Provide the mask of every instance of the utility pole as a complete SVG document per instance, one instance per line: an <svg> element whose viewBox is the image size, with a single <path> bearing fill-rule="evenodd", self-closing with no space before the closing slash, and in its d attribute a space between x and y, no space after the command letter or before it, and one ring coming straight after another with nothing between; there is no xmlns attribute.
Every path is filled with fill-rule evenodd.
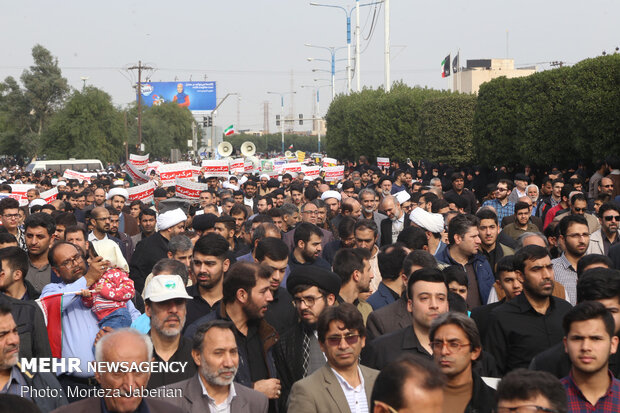
<svg viewBox="0 0 620 413"><path fill-rule="evenodd" d="M142 137L141 122L141 100L142 102L141 93L141 78L142 70L152 70L154 67L147 66L143 66L140 60L137 66L130 67L126 70L138 70L138 87L137 91L138 97L138 145L138 150L141 154Z"/></svg>
<svg viewBox="0 0 620 413"><path fill-rule="evenodd" d="M553 67L558 67L562 68L565 63L564 61L552 61L551 63L550 61L550 66Z"/></svg>
<svg viewBox="0 0 620 413"><path fill-rule="evenodd" d="M385 82L385 91L389 93L391 89L390 70L390 13L389 0L384 0L384 23L385 21L384 33L385 37L384 42L384 60Z"/></svg>

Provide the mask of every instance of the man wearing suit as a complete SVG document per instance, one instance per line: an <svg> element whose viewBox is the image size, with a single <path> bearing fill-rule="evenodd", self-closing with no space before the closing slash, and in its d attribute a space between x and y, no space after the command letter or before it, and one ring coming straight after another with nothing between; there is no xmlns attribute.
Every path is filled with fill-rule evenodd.
<svg viewBox="0 0 620 413"><path fill-rule="evenodd" d="M378 264L382 279L377 289L366 301L370 304L375 311L398 300L404 289L406 278L403 273L403 263L407 253L403 247L388 246L381 249L378 255Z"/></svg>
<svg viewBox="0 0 620 413"><path fill-rule="evenodd" d="M381 240L380 245L382 246L395 243L400 232L409 225L409 218L400 207L398 200L393 196L386 196L381 203L382 210L386 213L387 217L381 221Z"/></svg>
<svg viewBox="0 0 620 413"><path fill-rule="evenodd" d="M380 229L381 223L386 217L385 215L380 213L376 211L375 193L372 189L366 188L360 191L358 195L358 199L362 206L362 214L360 218L373 220L376 224L379 229L379 239L381 239L381 234Z"/></svg>
<svg viewBox="0 0 620 413"><path fill-rule="evenodd" d="M214 320L201 325L196 332L193 338L192 356L198 368L198 373L191 378L165 387L167 389L180 389L181 397L161 399L171 403L188 413L201 413L213 411L228 411L238 413L267 413L269 404L267 397L261 393L233 381L239 365L239 357L232 323L224 320Z"/></svg>
<svg viewBox="0 0 620 413"><path fill-rule="evenodd" d="M289 400L288 411L298 413L312 413L333 412L348 413L361 410L355 406L365 406L370 411L369 403L373 386L379 372L359 365L359 356L365 344L365 329L362 317L356 307L348 303L343 303L338 306L326 308L319 317L317 329L320 346L327 359L327 364L309 376L295 383L292 388Z"/></svg>
<svg viewBox="0 0 620 413"><path fill-rule="evenodd" d="M118 373L102 371L103 372L95 372L95 377L104 393L110 397L91 397L65 406L53 411L56 413L92 413L125 412L174 413L182 413L182 410L165 401L143 398L141 393L145 389L151 373L139 374L130 372L120 375ZM122 362L135 363L146 363L152 359L152 346L148 337L133 329L124 328L115 330L102 336L97 343L95 351L97 362L118 363ZM125 397L125 393L131 391L132 397Z"/></svg>

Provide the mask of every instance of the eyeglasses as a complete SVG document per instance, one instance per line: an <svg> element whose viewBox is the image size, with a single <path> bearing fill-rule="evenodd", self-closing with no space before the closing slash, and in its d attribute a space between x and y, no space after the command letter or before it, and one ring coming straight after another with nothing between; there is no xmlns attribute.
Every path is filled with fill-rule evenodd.
<svg viewBox="0 0 620 413"><path fill-rule="evenodd" d="M583 208L576 208L575 206L574 210L577 212L586 212L586 208L585 207Z"/></svg>
<svg viewBox="0 0 620 413"><path fill-rule="evenodd" d="M352 332L351 334L332 336L326 337L326 342L331 346L336 346L340 345L341 341L344 339L348 346L349 345L353 345L357 343L359 339L360 335L357 333L353 334Z"/></svg>
<svg viewBox="0 0 620 413"><path fill-rule="evenodd" d="M620 221L620 216L612 215L614 216L606 216L605 215L604 220L608 222L615 221Z"/></svg>
<svg viewBox="0 0 620 413"><path fill-rule="evenodd" d="M60 263L60 266L67 268L71 268L82 262L83 258L81 254L76 254L76 255Z"/></svg>
<svg viewBox="0 0 620 413"><path fill-rule="evenodd" d="M535 405L524 405L516 407L498 407L493 411L496 413L536 413L540 412L553 413L558 413L558 410L554 409L547 408Z"/></svg>
<svg viewBox="0 0 620 413"><path fill-rule="evenodd" d="M436 340L430 343L432 350L437 353L441 352L445 345L450 352L455 352L459 351L463 347L470 346L471 343L462 343L457 340L450 340L448 341L444 340L440 341Z"/></svg>
<svg viewBox="0 0 620 413"><path fill-rule="evenodd" d="M313 307L317 299L323 298L324 296L325 295L321 295L316 297L312 296L296 297L293 298L293 304L298 307L303 302L306 307Z"/></svg>
<svg viewBox="0 0 620 413"><path fill-rule="evenodd" d="M499 192L503 192L507 191L507 188L496 188L496 191Z"/></svg>
<svg viewBox="0 0 620 413"><path fill-rule="evenodd" d="M21 216L18 214L4 214L3 217L9 219L17 219Z"/></svg>
<svg viewBox="0 0 620 413"><path fill-rule="evenodd" d="M314 210L316 211L304 211L301 213L305 213L309 214L314 215L318 214L318 210Z"/></svg>

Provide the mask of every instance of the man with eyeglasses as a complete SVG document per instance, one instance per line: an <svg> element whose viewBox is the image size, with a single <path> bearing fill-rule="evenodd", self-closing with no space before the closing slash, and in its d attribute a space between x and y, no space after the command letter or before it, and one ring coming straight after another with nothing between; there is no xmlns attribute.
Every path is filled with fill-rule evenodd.
<svg viewBox="0 0 620 413"><path fill-rule="evenodd" d="M567 215L559 222L560 236L560 242L564 247L564 251L561 256L552 260L554 274L556 281L562 284L566 290L566 299L574 306L577 302L577 293L576 289L577 281L577 263L581 257L585 255L588 249L590 237L586 219L580 215Z"/></svg>
<svg viewBox="0 0 620 413"><path fill-rule="evenodd" d="M362 317L356 307L348 303L344 303L324 310L319 317L317 324L318 341L327 361L325 365L307 377L295 383L291 390L288 407L290 412L301 413L346 412L368 412L372 389L379 372L375 370L359 365L359 356L365 344L365 329Z"/></svg>
<svg viewBox="0 0 620 413"><path fill-rule="evenodd" d="M2 222L2 226L11 234L18 240L18 246L24 250L28 250L27 249L24 231L19 226L19 202L12 198L6 198L0 200L0 218Z"/></svg>
<svg viewBox="0 0 620 413"><path fill-rule="evenodd" d="M600 254L609 256L611 247L618 244L619 240L620 208L614 203L608 202L600 206L598 215L601 228L590 235L590 243L588 249L587 254Z"/></svg>
<svg viewBox="0 0 620 413"><path fill-rule="evenodd" d="M86 289L95 284L108 268L109 263L100 257L96 257L90 261L88 267L81 253L75 245L65 241L59 241L49 250L50 263L62 281L46 285L41 294L41 298L60 293L64 293L62 304L61 322L62 326L62 358L76 357L80 360L80 372L60 372L58 378L68 396L67 390L69 386L88 390L97 386L93 372L88 370L88 364L94 360L93 345L96 337L104 334L110 329L105 326L105 331L99 329L97 318L92 310L84 305L80 296L72 293ZM127 307L134 320L140 315L130 299L127 303ZM68 397L70 403L79 399ZM48 325L48 330L55 327Z"/></svg>
<svg viewBox="0 0 620 413"><path fill-rule="evenodd" d="M495 390L484 383L480 376L472 370L473 363L480 357L482 349L480 336L474 321L465 314L453 312L448 312L437 317L432 323L429 336L434 359L441 371L446 377L446 382L444 388L444 412L452 412L457 413L474 411L480 413L491 413L493 403L495 399Z"/></svg>
<svg viewBox="0 0 620 413"><path fill-rule="evenodd" d="M549 373L545 372L522 369L516 369L508 374L502 379L497 388L497 405L494 413L568 413L567 400L564 388L559 380Z"/></svg>
<svg viewBox="0 0 620 413"><path fill-rule="evenodd" d="M515 202L509 201L509 196L512 192L512 182L507 179L502 179L497 184L495 190L495 199L485 201L482 206L489 206L494 208L498 217L498 222L503 225L502 220L506 217L514 214Z"/></svg>
<svg viewBox="0 0 620 413"><path fill-rule="evenodd" d="M559 211L554 218L553 222L559 222L566 214L577 215L583 216L586 220L589 228L589 232L592 233L600 229L600 224L598 219L593 215L587 213L587 200L584 194L580 192L571 192L569 200L569 209L565 211Z"/></svg>
<svg viewBox="0 0 620 413"><path fill-rule="evenodd" d="M289 393L293 384L321 368L325 363L326 359L320 347L316 330L318 318L323 311L334 304L338 295L341 283L340 278L333 272L320 268L300 267L290 274L287 281L287 290L293 298L292 300L298 320L294 326L283 333L274 348L274 358L282 386L281 390L280 407L285 413Z"/></svg>
<svg viewBox="0 0 620 413"><path fill-rule="evenodd" d="M306 202L301 208L301 223L308 223L314 225L321 233L320 238L320 247L319 256L322 256L322 251L328 243L335 239L333 233L318 226L318 219L319 207L313 202ZM297 245L296 237L297 229L300 225L299 223L296 227L283 234L283 240L292 251Z"/></svg>

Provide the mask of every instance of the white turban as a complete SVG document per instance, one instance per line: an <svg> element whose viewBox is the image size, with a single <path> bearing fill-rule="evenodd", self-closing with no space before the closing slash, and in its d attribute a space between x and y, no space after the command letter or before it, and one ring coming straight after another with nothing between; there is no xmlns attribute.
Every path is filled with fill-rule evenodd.
<svg viewBox="0 0 620 413"><path fill-rule="evenodd" d="M431 232L432 233L441 233L444 229L444 217L440 214L434 213L430 213L423 209L424 208L416 207L410 214L410 219L413 223L417 225L423 229Z"/></svg>
<svg viewBox="0 0 620 413"><path fill-rule="evenodd" d="M327 190L329 191L325 191L321 196L321 200L325 201L327 199L331 198L335 198L339 201L341 201L341 195L339 192L332 190Z"/></svg>
<svg viewBox="0 0 620 413"><path fill-rule="evenodd" d="M124 197L126 201L129 199L129 195L127 190L123 188L114 188L110 190L108 194L107 199L111 199L115 196L120 196Z"/></svg>
<svg viewBox="0 0 620 413"><path fill-rule="evenodd" d="M262 180L263 178L268 179L269 179L269 175L267 174L261 174L259 178Z"/></svg>
<svg viewBox="0 0 620 413"><path fill-rule="evenodd" d="M185 214L181 208L175 208L177 209L167 211L159 215L157 219L157 227L159 231L167 229L180 223L180 222L184 222L187 218Z"/></svg>
<svg viewBox="0 0 620 413"><path fill-rule="evenodd" d="M395 194L394 195L398 201L401 206L403 203L408 201L411 197L409 193L407 191L403 190Z"/></svg>
<svg viewBox="0 0 620 413"><path fill-rule="evenodd" d="M46 205L46 201L44 199L38 198L30 202L29 207L32 207L37 205L41 206Z"/></svg>

